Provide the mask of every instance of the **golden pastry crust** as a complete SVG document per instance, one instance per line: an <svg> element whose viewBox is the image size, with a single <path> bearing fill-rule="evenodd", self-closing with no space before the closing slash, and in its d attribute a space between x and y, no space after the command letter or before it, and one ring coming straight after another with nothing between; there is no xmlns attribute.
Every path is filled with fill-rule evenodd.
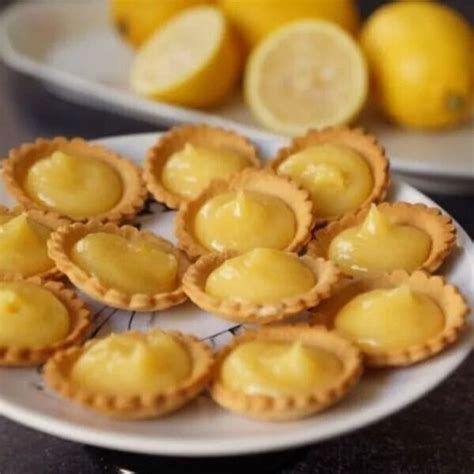
<svg viewBox="0 0 474 474"><path fill-rule="evenodd" d="M175 338L187 351L193 362L193 367L191 375L173 388L165 391L153 392L134 395L123 395L119 393L112 395L100 394L77 387L70 380L70 372L75 362L87 346L72 348L58 353L45 364L43 374L47 385L63 397L71 400L99 413L114 417L126 419L137 419L156 418L177 410L181 407L195 398L205 389L209 382L212 374L212 367L214 362L213 355L209 347L193 336L174 331L163 331L153 328L153 332L165 333Z"/></svg>
<svg viewBox="0 0 474 474"><path fill-rule="evenodd" d="M298 324L292 325L267 327L254 331L248 331L242 335L234 338L232 342L218 353L214 373L213 382L211 388L211 396L218 404L232 411L254 418L270 421L282 421L298 419L309 416L323 410L336 402L346 395L358 381L363 371L362 359L360 351L346 340L335 333L320 327ZM332 387L316 390L312 393L293 396L287 396L275 397L263 395L249 395L245 393L232 391L226 388L219 380L219 374L222 363L229 353L237 346L245 342L256 340L265 340L287 342L291 342L297 339L307 345L324 349L338 357L343 366L342 372Z"/></svg>
<svg viewBox="0 0 474 474"><path fill-rule="evenodd" d="M321 130L309 130L306 135L294 138L289 146L281 148L273 159L268 164L271 169L276 172L279 166L290 156L312 146L325 144L327 143L344 145L357 152L365 159L371 170L374 182L372 192L357 208L350 212L331 219L318 217L316 225L320 226L325 224L329 221L341 218L346 215L356 212L372 203L377 203L383 201L390 185L389 162L383 147L374 136L370 134L361 128L351 128L342 126L340 127L332 127Z"/></svg>
<svg viewBox="0 0 474 474"><path fill-rule="evenodd" d="M189 264L188 260L184 254L172 244L166 240L150 232L139 230L131 226L120 226L110 223L105 224L92 221L84 224L76 223L62 227L52 234L48 243L48 251L50 256L54 261L59 269L69 278L74 285L89 296L110 306L117 308L135 311L152 311L165 309L180 304L187 299L181 284L173 291L151 295L145 294L127 294L116 289L108 288L95 277L74 263L71 259L69 254L72 247L76 242L88 234L96 232L103 232L118 235L128 239L132 239L140 235L148 239L159 242L165 246L166 250L175 256L178 262L178 277L180 281Z"/></svg>
<svg viewBox="0 0 474 474"><path fill-rule="evenodd" d="M8 157L3 164L3 178L8 191L24 209L39 209L55 218L63 218L73 221L70 217L41 205L32 200L22 188L22 182L26 172L38 159L50 155L58 150L74 154L92 156L106 163L117 172L123 182L123 195L119 202L111 209L105 213L81 221L94 220L108 222L120 222L131 218L136 215L143 206L147 196L147 192L141 177L138 167L118 154L100 145L90 143L81 138L67 139L63 137L57 137L50 140L39 138L34 142L25 144L10 151Z"/></svg>
<svg viewBox="0 0 474 474"><path fill-rule="evenodd" d="M66 219L60 218L42 210L36 209L24 210L20 207L8 208L0 204L0 215L7 215L14 217L24 213L31 219L53 230L70 222ZM55 265L54 267L46 271L34 275L26 276L18 272L14 273L0 271L0 279L5 278L12 278L16 280L21 279L25 279L33 277L37 277L44 280L55 279L62 277L62 273Z"/></svg>
<svg viewBox="0 0 474 474"><path fill-rule="evenodd" d="M159 137L158 141L147 153L143 166L143 177L149 191L157 201L163 203L169 208L176 209L186 201L186 199L173 193L164 187L161 181L161 174L163 167L171 155L182 149L187 142L196 145L220 148L224 147L240 154L248 159L250 167L260 167L260 162L256 148L247 138L232 131L217 127L213 127L206 125L184 125L173 128Z"/></svg>
<svg viewBox="0 0 474 474"><path fill-rule="evenodd" d="M313 214L313 205L308 192L299 188L290 180L276 175L267 171L260 171L248 169L226 180L216 180L197 197L184 203L180 208L176 216L175 225L175 233L178 240L178 245L193 259L212 252L202 245L198 241L193 235L192 226L195 216L204 203L215 196L228 191L245 190L258 192L280 198L294 213L297 229L292 242L284 250L296 252L302 249L311 238L311 232L315 222L315 218Z"/></svg>
<svg viewBox="0 0 474 474"><path fill-rule="evenodd" d="M385 202L378 205L378 209L388 216L393 223L412 226L421 230L431 237L432 243L430 254L418 269L431 273L438 269L454 247L456 242L456 229L451 218L444 214L438 209L421 204L412 204L405 202L399 202L391 203ZM341 219L331 223L326 227L316 232L314 240L309 243L307 251L309 256L327 258L329 246L333 239L344 230L358 225L363 222L370 209L366 208L356 213L348 215Z"/></svg>
<svg viewBox="0 0 474 474"><path fill-rule="evenodd" d="M20 281L33 284L49 291L67 308L70 319L70 328L67 336L63 339L47 346L37 348L19 347L0 346L0 366L35 366L43 363L57 352L76 346L82 343L90 326L90 312L85 303L79 299L74 291L65 287L63 283L55 281L43 281L37 277L32 277L28 279L20 279L12 277L1 277L0 281Z"/></svg>
<svg viewBox="0 0 474 474"><path fill-rule="evenodd" d="M210 273L233 255L231 254L209 254L202 257L189 267L183 278L183 284L184 290L188 296L196 305L205 310L217 314L223 318L237 322L250 322L264 324L281 320L290 317L307 309L314 307L331 295L340 277L340 273L335 265L328 261L321 259L314 259L307 256L299 257L300 262L307 266L315 275L316 283L309 291L293 297L283 299L278 303L257 304L249 302L233 300L223 300L208 294L205 290L206 281Z"/></svg>
<svg viewBox="0 0 474 474"><path fill-rule="evenodd" d="M367 365L374 367L403 366L411 365L433 356L446 348L457 340L466 324L466 319L469 309L462 295L456 287L447 283L441 276L431 276L422 271L416 271L410 275L406 271L398 270L390 274L371 279L347 280L341 283L339 290L329 299L324 302L316 309L313 321L317 324L323 324L329 328L333 327L334 318L342 307L356 296L362 293L376 289L388 289L406 285L413 291L430 297L441 309L445 318L445 325L442 332L423 343L414 345L406 349L385 351L379 350L363 350L365 361Z"/></svg>

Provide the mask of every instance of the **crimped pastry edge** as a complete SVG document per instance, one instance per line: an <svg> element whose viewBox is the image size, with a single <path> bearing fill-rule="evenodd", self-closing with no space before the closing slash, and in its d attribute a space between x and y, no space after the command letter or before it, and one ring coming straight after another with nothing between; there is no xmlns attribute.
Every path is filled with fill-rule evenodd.
<svg viewBox="0 0 474 474"><path fill-rule="evenodd" d="M355 386L363 372L361 352L347 340L321 326L309 326L305 324L290 325L267 326L256 331L248 331L241 335L236 337L218 353L214 370L213 381L211 387L211 396L218 404L227 409L249 417L267 421L289 421L309 416L321 411L340 400ZM337 356L343 365L343 371L337 383L332 387L305 395L273 397L264 395L250 395L229 390L219 381L219 371L224 360L233 349L242 343L254 340L265 340L291 342L299 338L304 344L316 346L327 350Z"/></svg>
<svg viewBox="0 0 474 474"><path fill-rule="evenodd" d="M438 269L453 249L456 243L456 228L451 218L441 212L438 208L429 207L421 203L413 204L405 202L397 202L391 203L385 202L376 206L383 212L387 213L395 223L411 225L427 233L432 238L432 246L429 256L418 269L432 273ZM317 231L313 240L308 244L307 253L312 256L326 258L330 243L338 234L347 229L361 223L369 212L369 208L365 208L356 213L348 215L339 220L333 222L324 228Z"/></svg>
<svg viewBox="0 0 474 474"><path fill-rule="evenodd" d="M299 188L290 180L267 171L247 169L227 180L215 180L200 194L195 198L184 203L179 209L175 219L175 232L178 242L178 246L184 250L191 259L213 252L203 246L194 236L191 227L195 216L203 204L211 198L221 193L241 189L266 193L283 200L293 211L296 219L297 228L293 241L284 250L298 252L308 243L312 236L311 232L315 223L315 218L313 214L313 205L308 192Z"/></svg>
<svg viewBox="0 0 474 474"><path fill-rule="evenodd" d="M225 319L237 322L248 322L264 324L279 321L316 306L323 300L330 297L340 277L340 273L335 265L328 261L320 258L316 259L306 256L297 258L312 271L316 279L316 283L309 291L293 297L284 299L278 303L255 304L250 302L231 300L223 300L205 293L205 286L207 278L212 271L234 255L230 254L208 254L203 256L188 268L183 278L183 284L184 290L188 296L196 305L205 310L218 315Z"/></svg>
<svg viewBox="0 0 474 474"><path fill-rule="evenodd" d="M178 277L181 281L182 276L189 265L189 261L183 253L168 241L148 231L140 231L134 227L126 225L120 227L115 224L91 221L87 223L76 223L61 227L51 234L48 244L48 251L50 256L55 262L57 266L71 281L77 287L82 291L93 298L115 308L137 311L152 311L165 309L183 303L187 298L181 284L173 291L151 295L143 294L130 295L112 288L107 287L95 277L75 264L71 259L68 252L72 245L87 234L95 232L104 232L121 236L128 239L142 234L159 241L178 259Z"/></svg>
<svg viewBox="0 0 474 474"><path fill-rule="evenodd" d="M48 386L62 397L70 400L96 412L112 417L124 419L146 419L159 417L177 410L198 396L207 386L211 378L214 359L212 352L208 346L200 341L196 337L175 331L164 331L156 328L149 332L156 331L170 335L176 339L187 351L193 362L193 371L190 377L172 389L155 393L146 393L139 395L110 395L97 393L74 386L68 376L73 364L88 345L59 352L46 363L43 373L44 379Z"/></svg>
<svg viewBox="0 0 474 474"><path fill-rule="evenodd" d="M94 220L108 222L119 222L130 219L136 215L143 206L148 194L138 167L130 161L101 145L90 143L79 137L68 139L64 137L56 137L51 139L39 138L33 142L24 144L11 150L8 157L3 163L3 178L8 191L24 209L40 209L52 217L67 219L72 222L76 220L37 203L25 193L17 177L18 170L33 163L42 157L47 156L57 150L62 149L77 151L84 154L91 154L111 166L121 177L123 185L123 194L121 200L110 210L105 213L76 221L84 222Z"/></svg>
<svg viewBox="0 0 474 474"><path fill-rule="evenodd" d="M329 218L317 217L316 226L320 227L330 222L346 216L366 207L372 203L378 203L384 200L390 186L389 162L384 148L375 136L360 127L352 128L345 126L331 127L320 130L309 130L305 135L293 138L289 146L280 148L274 158L268 163L268 167L278 174L278 167L290 156L303 150L311 146L329 143L339 144L344 145L356 151L365 159L371 170L374 182L372 191L366 199L355 209L334 218ZM315 204L315 212L317 215L317 204Z"/></svg>
<svg viewBox="0 0 474 474"><path fill-rule="evenodd" d="M445 327L442 332L421 344L417 344L402 350L385 351L377 350L370 351L362 350L366 364L373 367L407 366L422 361L435 355L454 343L459 338L467 323L467 316L469 309L462 295L456 287L447 283L443 277L430 275L422 271L417 271L411 274L402 270L397 270L389 274L370 279L348 280L340 283L340 288L332 297L321 304L315 311L313 320L314 324L323 324L329 328L333 328L333 319L341 307L360 293L380 288L392 288L405 284L414 291L430 297L441 309L445 317Z"/></svg>
<svg viewBox="0 0 474 474"><path fill-rule="evenodd" d="M162 168L171 155L179 150L188 142L204 145L208 145L220 147L225 146L236 150L247 158L249 162L249 167L260 167L260 161L256 148L249 139L233 131L219 127L213 127L201 124L202 125L184 125L175 127L159 137L157 141L147 152L143 167L143 178L149 191L157 201L172 209L178 209L187 199L175 194L167 189L161 182L159 176Z"/></svg>

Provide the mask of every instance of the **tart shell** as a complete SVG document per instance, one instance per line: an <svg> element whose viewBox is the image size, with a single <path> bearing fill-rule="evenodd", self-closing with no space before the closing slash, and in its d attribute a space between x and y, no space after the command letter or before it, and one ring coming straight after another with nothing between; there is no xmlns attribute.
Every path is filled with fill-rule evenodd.
<svg viewBox="0 0 474 474"><path fill-rule="evenodd" d="M43 374L47 385L61 396L80 404L87 408L112 417L127 419L142 419L159 417L171 412L175 411L198 396L206 387L210 380L214 361L212 353L208 346L201 342L193 336L173 331L165 332L172 336L186 349L193 361L193 370L191 376L174 388L165 391L145 393L138 395L115 395L101 394L86 390L76 386L70 381L69 374L75 362L87 346L72 348L58 353L45 364ZM164 332L157 328L152 331Z"/></svg>
<svg viewBox="0 0 474 474"><path fill-rule="evenodd" d="M190 262L183 253L166 240L150 232L139 230L131 226L120 226L110 223L105 224L98 222L92 221L86 224L76 223L62 227L52 234L48 243L48 251L50 256L55 262L57 266L71 281L79 289L94 299L116 308L137 311L152 311L165 309L180 304L187 299L181 284L173 291L151 295L145 294L135 294L131 295L106 286L97 278L75 264L71 259L69 253L73 245L79 240L88 234L96 232L103 232L118 235L130 240L140 235L154 241L159 241L171 253L175 256L178 262L178 277L180 281Z"/></svg>
<svg viewBox="0 0 474 474"><path fill-rule="evenodd" d="M295 325L278 326L261 328L257 331L248 331L242 335L234 338L232 342L218 353L214 371L213 382L211 388L211 396L218 404L227 409L252 418L270 421L284 421L297 419L309 416L325 409L345 396L357 383L363 371L362 357L358 349L337 334L322 327L299 324ZM305 345L312 346L327 350L338 357L343 366L342 374L332 387L307 394L288 396L275 397L264 395L252 395L227 389L219 380L220 368L224 360L234 348L243 343L256 340L266 340L286 342L291 342L297 339L301 340Z"/></svg>
<svg viewBox="0 0 474 474"><path fill-rule="evenodd" d="M143 207L147 194L139 169L130 161L100 145L90 143L81 138L74 138L69 140L63 137L57 137L50 140L39 138L35 142L26 144L11 150L8 157L3 164L3 178L8 191L24 209L39 209L55 218L63 218L73 221L74 219L39 204L30 198L21 186L27 171L36 161L53 153L58 150L78 156L91 156L106 163L115 170L122 180L123 194L119 202L111 209L105 213L79 220L82 221L95 220L107 222L119 222L132 218Z"/></svg>
<svg viewBox="0 0 474 474"><path fill-rule="evenodd" d="M343 145L359 153L370 167L373 179L373 189L367 198L355 209L336 218L329 219L319 217L316 222L317 227L323 225L329 221L337 219L349 214L356 212L372 203L377 203L383 201L387 193L390 184L389 163L384 149L374 136L368 133L363 128L351 128L350 127L333 127L320 130L310 130L306 135L294 138L289 146L280 149L274 159L270 161L268 165L274 172L278 173L278 167L287 159L292 155L297 153L309 147L328 143ZM317 214L317 204L315 211Z"/></svg>
<svg viewBox="0 0 474 474"><path fill-rule="evenodd" d="M24 213L30 218L35 221L53 230L53 231L62 225L66 225L69 221L65 219L54 216L47 212L37 209L24 210L20 207L16 207L11 209L0 205L0 215L10 215L12 218ZM33 275L26 276L18 272L14 273L6 272L0 272L0 279L5 278L12 278L16 280L21 279L27 279L33 277L37 277L44 280L53 279L57 279L63 276L62 272L55 266L54 267L46 271Z"/></svg>
<svg viewBox="0 0 474 474"><path fill-rule="evenodd" d="M335 295L321 304L317 309L313 320L315 324L323 324L329 328L333 328L333 320L341 308L353 298L362 293L376 289L388 289L407 284L412 291L428 296L439 306L445 316L445 327L441 333L429 339L424 343L414 345L403 350L384 351L375 349L370 351L363 350L365 361L369 366L376 367L403 366L410 365L426 359L438 353L456 341L459 337L466 324L466 319L469 309L463 297L455 286L450 285L440 276L431 276L421 271L417 271L410 275L401 269L390 274L370 279L346 280Z"/></svg>
<svg viewBox="0 0 474 474"><path fill-rule="evenodd" d="M83 301L77 297L74 291L65 287L61 282L53 281L42 281L39 277L34 277L27 279L20 279L13 277L1 277L0 281L22 281L26 283L31 283L51 292L67 309L70 317L70 327L68 335L63 339L47 346L35 348L8 346L0 346L0 366L35 366L43 363L57 352L81 344L85 338L90 325L90 314L89 310Z"/></svg>
<svg viewBox="0 0 474 474"><path fill-rule="evenodd" d="M186 143L191 143L195 145L229 149L238 153L247 158L250 166L259 167L260 163L255 146L246 138L232 131L221 128L204 125L186 125L175 127L160 137L157 142L147 153L144 163L143 177L149 191L157 201L163 203L169 208L176 209L187 200L163 187L160 179L163 168L170 156L183 148Z"/></svg>
<svg viewBox="0 0 474 474"><path fill-rule="evenodd" d="M293 297L284 299L278 303L259 304L235 300L223 300L208 294L205 290L206 281L210 273L232 256L231 254L209 254L202 257L188 268L183 278L183 284L184 290L188 296L196 305L205 310L219 315L226 319L237 322L251 322L265 324L281 320L316 306L321 301L330 297L340 277L340 273L335 265L328 261L321 259L314 259L307 256L299 257L300 262L309 268L315 276L316 283L309 291Z"/></svg>
<svg viewBox="0 0 474 474"><path fill-rule="evenodd" d="M231 191L244 190L258 192L280 198L294 213L297 228L293 241L284 250L296 252L302 249L311 238L311 232L315 222L313 211L313 205L308 192L299 188L290 180L267 171L258 171L248 169L226 180L215 180L200 194L195 198L184 203L180 208L176 216L175 225L175 231L179 246L193 259L212 252L201 244L193 235L193 224L195 216L205 202L219 194Z"/></svg>
<svg viewBox="0 0 474 474"><path fill-rule="evenodd" d="M426 233L431 237L432 243L430 254L418 269L431 273L437 270L452 250L456 242L456 229L451 218L443 214L436 208L427 207L423 204L412 204L404 202L391 203L385 202L376 206L395 223L412 226ZM357 213L348 215L341 219L331 223L326 227L316 232L315 239L309 243L307 251L309 256L327 258L329 247L333 239L344 230L362 223L370 209L366 208Z"/></svg>

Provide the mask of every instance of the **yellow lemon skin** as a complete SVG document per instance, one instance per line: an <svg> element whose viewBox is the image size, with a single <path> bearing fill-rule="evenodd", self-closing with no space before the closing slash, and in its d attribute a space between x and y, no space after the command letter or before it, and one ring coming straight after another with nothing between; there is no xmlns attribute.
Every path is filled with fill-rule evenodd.
<svg viewBox="0 0 474 474"><path fill-rule="evenodd" d="M250 47L254 45L274 30L290 22L306 18L321 19L333 22L352 33L357 31L359 23L359 16L354 0L260 0L220 0L219 3L230 20L242 37L245 43Z"/></svg>
<svg viewBox="0 0 474 474"><path fill-rule="evenodd" d="M447 7L436 3L426 2L402 2L389 4L378 9L368 20L361 33L361 43L369 62L369 67L373 81L373 90L375 98L386 115L400 125L417 128L434 128L452 126L471 116L473 99L473 62L472 49L474 45L472 31L468 23L454 11Z"/></svg>
<svg viewBox="0 0 474 474"><path fill-rule="evenodd" d="M214 0L167 0L163 1L151 0L111 0L110 5L110 16L112 21L121 35L131 44L136 47L140 46L150 37L152 33L173 16L184 9L197 5L214 3Z"/></svg>

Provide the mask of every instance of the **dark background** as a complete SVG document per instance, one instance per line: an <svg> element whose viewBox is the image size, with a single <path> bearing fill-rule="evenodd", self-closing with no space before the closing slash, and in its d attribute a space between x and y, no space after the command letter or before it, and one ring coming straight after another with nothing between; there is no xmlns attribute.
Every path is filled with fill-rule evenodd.
<svg viewBox="0 0 474 474"><path fill-rule="evenodd" d="M0 417L0 474L37 474L50 473L92 474L122 472L189 474L190 469L198 472L224 474L252 472L281 474L344 473L474 474L474 358L472 354L448 380L423 399L397 414L356 433L300 450L234 459L201 460L138 456L93 448L61 440L26 428ZM9 148L40 136L71 135L89 138L137 132L156 131L157 126L124 118L117 115L67 103L52 96L38 83L9 71L0 62L0 156L5 156ZM430 195L457 219L470 235L474 238L474 197L446 196ZM474 24L474 0L458 0L445 2L461 11ZM365 17L381 2L373 0L358 1L362 12ZM12 1L0 0L0 8Z"/></svg>

